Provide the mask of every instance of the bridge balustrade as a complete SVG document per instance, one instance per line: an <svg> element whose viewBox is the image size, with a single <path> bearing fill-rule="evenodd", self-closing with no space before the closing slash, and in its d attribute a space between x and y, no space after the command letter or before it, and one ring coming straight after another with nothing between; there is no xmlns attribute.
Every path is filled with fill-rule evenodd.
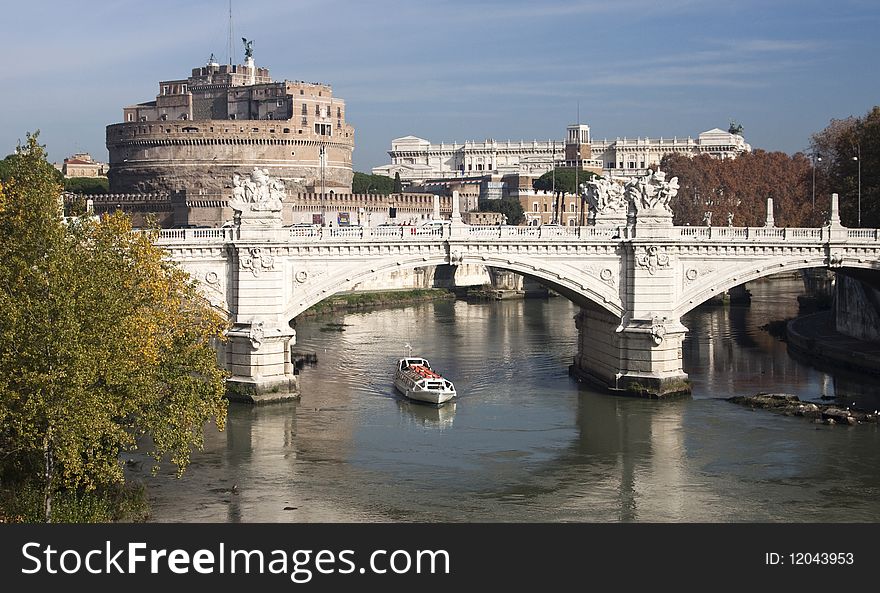
<svg viewBox="0 0 880 593"><path fill-rule="evenodd" d="M717 239L726 240L753 240L757 241L770 240L778 241L790 239L797 240L829 240L827 228L788 228L766 227L686 227L676 227L679 237L684 239L707 240Z"/></svg>
<svg viewBox="0 0 880 593"><path fill-rule="evenodd" d="M847 229L847 237L857 239L867 239L871 240L876 241L880 240L880 230L876 229Z"/></svg>

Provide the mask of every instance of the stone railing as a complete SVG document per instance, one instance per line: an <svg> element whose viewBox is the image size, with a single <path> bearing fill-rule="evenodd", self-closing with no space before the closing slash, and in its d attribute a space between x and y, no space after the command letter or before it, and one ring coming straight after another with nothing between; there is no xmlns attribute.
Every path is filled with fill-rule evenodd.
<svg viewBox="0 0 880 593"><path fill-rule="evenodd" d="M238 229L231 227L225 228L204 228L182 229L166 229L159 231L157 244L187 242L222 243L233 241L238 238Z"/></svg>
<svg viewBox="0 0 880 593"><path fill-rule="evenodd" d="M828 228L788 228L766 227L720 227L698 226L685 226L683 227L675 227L677 236L682 239L736 241L782 241L786 240L817 241L826 241L830 238Z"/></svg>
<svg viewBox="0 0 880 593"><path fill-rule="evenodd" d="M284 228L281 236L293 242L322 242L445 241L452 238L464 240L506 240L514 242L522 240L547 241L618 241L632 238L633 232L617 226L585 226L575 227L546 225L541 226L465 225L463 232L452 232L451 225L432 225L428 227L397 225L370 227L353 226L329 227L299 225ZM823 243L831 240L830 228L723 227L685 226L673 228L669 239L696 243L712 241L725 242L791 242ZM220 228L165 229L159 232L157 244L188 243L223 243L238 240L239 234L237 227ZM858 242L880 242L880 229L846 229L847 240ZM638 239L638 228L634 236Z"/></svg>
<svg viewBox="0 0 880 593"><path fill-rule="evenodd" d="M880 241L880 229L860 229L847 229L847 237L851 239L859 239L876 241Z"/></svg>

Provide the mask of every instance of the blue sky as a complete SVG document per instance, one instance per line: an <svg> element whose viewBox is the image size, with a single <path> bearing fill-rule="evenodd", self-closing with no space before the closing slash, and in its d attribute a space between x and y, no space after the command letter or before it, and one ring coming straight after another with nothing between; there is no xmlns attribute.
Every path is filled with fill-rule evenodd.
<svg viewBox="0 0 880 593"><path fill-rule="evenodd" d="M273 78L327 82L347 104L347 118L356 128L355 171L387 163L391 138L412 134L434 141L561 139L568 123L589 123L594 137L687 136L737 120L753 147L792 153L807 148L810 134L825 127L832 118L861 115L880 102L880 3L875 0L604 0L348 1L348 0L233 1L236 63L242 61L241 37L253 38L256 63L269 67ZM0 111L0 154L10 153L27 132L38 128L54 162L75 151L87 151L105 161L104 128L121 120L123 105L154 99L160 79L184 78L213 52L223 63L227 55L228 0L70 1L13 2L4 7L0 31L7 53L0 77L4 97Z"/></svg>

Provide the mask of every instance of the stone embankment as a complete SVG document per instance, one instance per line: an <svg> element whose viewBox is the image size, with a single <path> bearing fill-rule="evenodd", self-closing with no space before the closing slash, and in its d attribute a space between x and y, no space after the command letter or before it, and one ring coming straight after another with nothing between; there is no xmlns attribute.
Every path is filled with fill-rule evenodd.
<svg viewBox="0 0 880 593"><path fill-rule="evenodd" d="M821 311L816 313L795 318L787 323L786 332L786 339L790 351L806 359L831 368L842 368L876 375L880 373L880 342L863 340L844 335L835 329L831 311Z"/></svg>
<svg viewBox="0 0 880 593"><path fill-rule="evenodd" d="M832 425L836 424L853 425L878 422L878 410L869 412L849 407L842 407L831 404L818 404L810 402L801 401L797 396L789 394L778 394L760 393L753 396L735 396L726 399L730 402L756 409L764 409L788 416L798 416L810 419L817 423Z"/></svg>

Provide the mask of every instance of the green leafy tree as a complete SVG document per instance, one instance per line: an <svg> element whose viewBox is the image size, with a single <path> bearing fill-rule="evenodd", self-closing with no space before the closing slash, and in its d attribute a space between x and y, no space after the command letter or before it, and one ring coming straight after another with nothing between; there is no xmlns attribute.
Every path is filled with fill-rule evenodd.
<svg viewBox="0 0 880 593"><path fill-rule="evenodd" d="M577 185L583 183L596 176L593 172L575 169L576 168L556 168L555 171L550 171L542 175L533 182L533 189L543 191L553 191L562 192L565 194L578 194Z"/></svg>
<svg viewBox="0 0 880 593"><path fill-rule="evenodd" d="M388 176L369 174L358 172L354 172L352 184L352 193L357 194L366 194L373 193L386 195L392 193L393 189L394 180Z"/></svg>
<svg viewBox="0 0 880 593"><path fill-rule="evenodd" d="M42 489L43 519L53 521L53 495L72 491L83 493L125 482L119 453L136 449L142 438L149 438L155 462L168 458L183 472L192 449L203 446L203 425L213 418L222 430L225 421L224 372L217 368L213 343L222 337L227 321L202 300L188 274L166 261L150 233L133 233L128 217L118 213L96 221L85 218L67 224L60 216L60 187L35 133L17 151L0 197L0 285L0 486Z"/></svg>
<svg viewBox="0 0 880 593"><path fill-rule="evenodd" d="M503 198L496 200L481 200L478 204L478 211L483 212L497 212L503 214L506 218L508 225L519 225L524 221L525 217L523 208L518 199Z"/></svg>
<svg viewBox="0 0 880 593"><path fill-rule="evenodd" d="M109 192L109 182L107 178L97 177L76 177L64 179L64 190L73 193L89 195L107 193Z"/></svg>

